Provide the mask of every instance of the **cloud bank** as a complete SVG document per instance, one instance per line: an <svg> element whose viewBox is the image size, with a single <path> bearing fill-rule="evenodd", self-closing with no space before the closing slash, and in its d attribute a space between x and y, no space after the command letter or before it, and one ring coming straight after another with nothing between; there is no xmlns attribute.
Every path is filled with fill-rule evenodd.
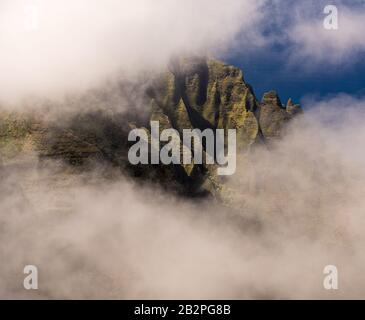
<svg viewBox="0 0 365 320"><path fill-rule="evenodd" d="M261 15L258 9L263 1L244 0L213 1L205 0L189 0L185 1L173 0L144 0L128 1L107 0L102 2L95 0L67 0L62 2L54 0L6 0L0 2L0 85L1 89L0 100L8 102L29 95L50 96L85 89L119 73L126 75L144 70L164 67L172 55L184 53L209 54L223 50L228 50L236 34L243 29L247 35L255 33L255 25L260 21Z"/></svg>
<svg viewBox="0 0 365 320"><path fill-rule="evenodd" d="M115 181L104 180L99 174L65 176L56 162L47 167L18 165L13 167L3 166L1 171L0 210L0 297L7 298L240 298L362 298L365 293L363 267L365 262L364 249L365 242L364 233L365 147L364 100L345 96L339 96L329 100L311 102L313 109L297 120L288 130L284 139L268 148L259 147L246 156L246 161L229 183L239 191L240 210L224 208L210 202L195 203L173 197L155 188L137 186L118 174L113 174ZM23 290L23 269L26 264L35 264L39 269L39 291ZM336 265L339 272L339 291L326 291L323 287L323 270L326 265Z"/></svg>

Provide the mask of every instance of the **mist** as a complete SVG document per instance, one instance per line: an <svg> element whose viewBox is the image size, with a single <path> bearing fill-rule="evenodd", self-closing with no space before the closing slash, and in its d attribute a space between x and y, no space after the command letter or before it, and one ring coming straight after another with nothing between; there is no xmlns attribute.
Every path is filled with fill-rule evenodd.
<svg viewBox="0 0 365 320"><path fill-rule="evenodd" d="M94 298L165 299L184 298L219 299L265 298L274 299L363 298L365 293L364 278L364 232L365 150L364 99L340 95L329 99L304 101L308 111L293 122L287 129L282 139L265 146L258 146L242 156L238 170L228 183L238 190L235 200L236 206L231 208L209 201L194 201L177 197L148 184L141 186L114 169L99 165L91 172L67 172L61 163L52 161L41 165L32 157L1 168L0 201L0 298L67 298ZM39 290L27 291L23 288L23 267L28 264L36 265L39 271ZM339 290L328 291L323 288L323 268L328 265L336 265L339 273Z"/></svg>
<svg viewBox="0 0 365 320"><path fill-rule="evenodd" d="M201 0L197 1L159 0L153 2L146 0L107 0L102 2L94 0L68 0L60 2L55 0L3 0L0 4L0 85L1 89L0 102L5 105L16 104L30 97L38 97L50 99L58 99L70 94L84 91L116 77L132 78L143 71L160 70L166 66L173 55L186 53L213 55L227 51L231 48L238 33L244 34L252 40L260 38L254 26L262 19L262 15L258 9L264 1L242 0L215 1Z"/></svg>

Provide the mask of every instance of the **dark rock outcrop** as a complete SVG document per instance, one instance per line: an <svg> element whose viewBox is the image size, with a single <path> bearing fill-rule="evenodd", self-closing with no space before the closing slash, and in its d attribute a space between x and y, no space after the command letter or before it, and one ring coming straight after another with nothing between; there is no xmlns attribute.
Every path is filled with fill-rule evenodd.
<svg viewBox="0 0 365 320"><path fill-rule="evenodd" d="M4 163L10 163L20 155L31 154L39 159L62 159L72 165L82 167L91 161L105 162L119 168L137 179L155 181L171 189L172 185L183 194L194 196L208 193L229 202L229 191L225 190L224 181L216 175L216 167L212 165L143 165L133 166L129 164L127 156L129 144L127 140L129 131L135 127L148 129L150 120L160 121L163 128L173 128L182 133L182 129L237 129L237 150L244 151L258 143L280 137L286 123L301 111L299 105L294 105L290 99L284 107L275 91L271 91L265 94L261 102L257 100L250 85L245 83L242 72L237 68L212 59L207 60L200 57L176 58L171 64L168 71L156 76L144 92L142 99L146 106L144 116L139 116L140 110L121 112L114 110L105 110L102 103L96 111L83 111L73 115L66 121L48 120L43 116L39 116L35 113L14 113L4 112L0 114L0 152Z"/></svg>

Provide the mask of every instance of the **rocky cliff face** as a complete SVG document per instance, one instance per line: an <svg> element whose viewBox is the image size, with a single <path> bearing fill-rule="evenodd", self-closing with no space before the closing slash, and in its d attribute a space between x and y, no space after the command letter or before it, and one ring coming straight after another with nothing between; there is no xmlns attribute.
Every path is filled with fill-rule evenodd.
<svg viewBox="0 0 365 320"><path fill-rule="evenodd" d="M144 112L141 117L141 110L123 111L105 109L101 99L100 107L92 111L74 113L65 120L61 121L56 118L50 119L43 113L31 112L27 113L5 112L0 113L0 154L4 166L12 164L25 156L41 161L45 159L61 159L73 167L86 168L88 163L94 161L111 164L137 179L156 182L190 196L210 194L224 201L229 202L231 191L226 188L223 180L217 175L215 165L143 165L133 166L129 164L127 156L129 145L127 138L130 129L138 127L148 129L150 120L158 120L163 128L173 128L182 133L182 129L237 129L237 145L239 152L247 151L254 145L280 137L284 125L301 111L300 107L289 100L286 106L282 104L277 94L273 91L266 93L261 102L257 100L251 87L245 83L242 72L237 68L215 60L207 60L199 57L177 58L171 63L169 70L155 77L143 93Z"/></svg>

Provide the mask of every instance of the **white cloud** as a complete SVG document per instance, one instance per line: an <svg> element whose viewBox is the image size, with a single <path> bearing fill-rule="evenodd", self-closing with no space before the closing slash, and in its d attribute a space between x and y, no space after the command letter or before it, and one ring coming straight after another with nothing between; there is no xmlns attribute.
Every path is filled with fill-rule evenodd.
<svg viewBox="0 0 365 320"><path fill-rule="evenodd" d="M365 227L364 221L365 159L365 99L355 99L349 96L339 96L329 100L307 102L314 108L294 123L284 138L270 147L259 146L246 155L230 182L238 188L237 199L241 204L239 211L221 207L216 202L192 203L185 199L178 199L157 188L130 184L127 179L114 171L110 173L117 181L104 180L97 170L91 174L69 175L54 163L49 166L23 161L21 166L0 166L0 298L49 298L53 299L100 298L157 299L212 299L275 298L310 299L357 298L364 297ZM22 289L22 270L27 263L38 266L42 282L38 291L28 292ZM322 269L331 263L339 268L340 289L335 292L324 290Z"/></svg>
<svg viewBox="0 0 365 320"><path fill-rule="evenodd" d="M310 62L322 62L338 64L344 63L353 62L351 59L355 58L359 52L365 52L365 10L360 11L342 6L338 6L339 18L339 26L338 30L328 30L323 27L323 19L315 19L311 18L301 19L295 22L294 26L288 31L289 39L293 45L290 51L294 54L295 58L310 59Z"/></svg>
<svg viewBox="0 0 365 320"><path fill-rule="evenodd" d="M83 89L121 69L127 71L153 67L166 63L172 54L183 51L205 53L228 48L235 35L242 29L254 34L256 24L260 18L258 7L262 1L246 0L231 0L225 1L213 0L132 0L107 0L103 1L91 0L67 0L63 1L49 0L2 0L0 4L0 82L1 92L0 99L16 98L28 94L38 94L63 93L68 90ZM36 13L24 11L29 5L33 6ZM35 18L36 24L31 23Z"/></svg>

